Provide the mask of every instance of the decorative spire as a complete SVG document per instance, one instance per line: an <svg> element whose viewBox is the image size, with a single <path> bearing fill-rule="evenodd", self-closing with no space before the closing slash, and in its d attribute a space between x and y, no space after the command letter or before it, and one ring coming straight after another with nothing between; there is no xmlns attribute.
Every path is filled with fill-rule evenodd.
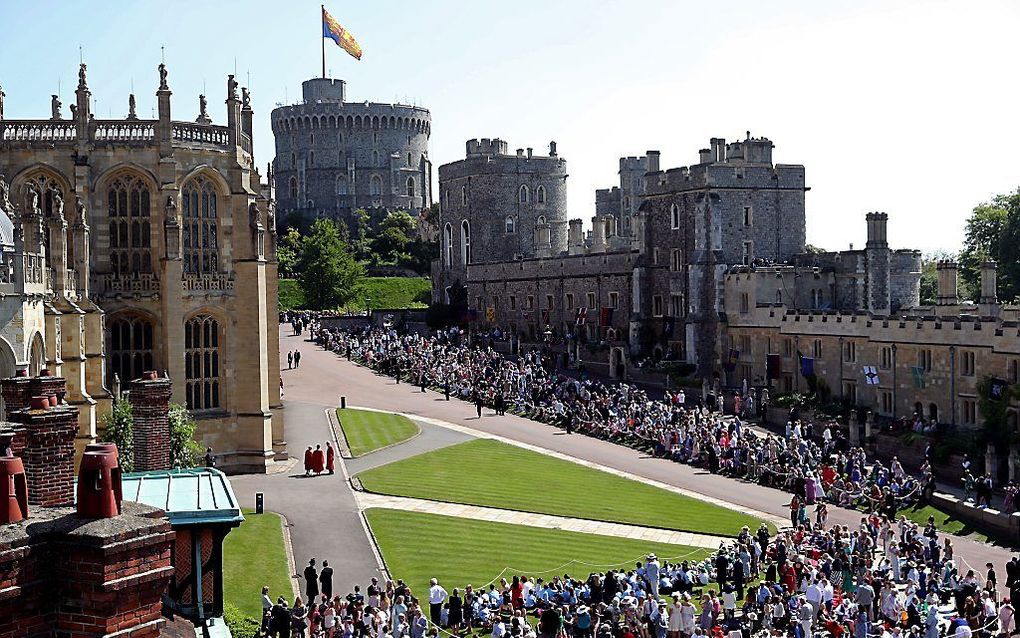
<svg viewBox="0 0 1020 638"><path fill-rule="evenodd" d="M164 91L169 90L167 82L167 69L165 63L161 62L158 66L158 70L160 79L159 90Z"/></svg>
<svg viewBox="0 0 1020 638"><path fill-rule="evenodd" d="M200 111L196 122L200 124L211 124L212 121L207 111L207 97L203 94L199 94L199 107Z"/></svg>
<svg viewBox="0 0 1020 638"><path fill-rule="evenodd" d="M129 94L128 104L129 108L129 112L126 119L131 120L137 120L138 118L136 112L136 101L134 93Z"/></svg>

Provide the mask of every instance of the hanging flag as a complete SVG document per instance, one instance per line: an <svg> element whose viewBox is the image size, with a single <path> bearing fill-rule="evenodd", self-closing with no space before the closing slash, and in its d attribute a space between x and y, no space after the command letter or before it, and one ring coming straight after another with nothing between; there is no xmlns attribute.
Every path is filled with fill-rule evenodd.
<svg viewBox="0 0 1020 638"><path fill-rule="evenodd" d="M587 308L583 307L576 310L576 317L575 321L578 326L584 325L586 322L586 316Z"/></svg>
<svg viewBox="0 0 1020 638"><path fill-rule="evenodd" d="M879 385L879 376L877 370L875 366L863 366L862 371L864 375L865 379L867 385Z"/></svg>
<svg viewBox="0 0 1020 638"><path fill-rule="evenodd" d="M613 313L613 308L605 307L600 309L600 326L604 327L612 325Z"/></svg>
<svg viewBox="0 0 1020 638"><path fill-rule="evenodd" d="M923 367L917 366L912 366L911 370L914 381L915 388L921 389L925 388L925 371Z"/></svg>
<svg viewBox="0 0 1020 638"><path fill-rule="evenodd" d="M550 311L547 309L541 311L541 323L544 325L549 325Z"/></svg>
<svg viewBox="0 0 1020 638"><path fill-rule="evenodd" d="M1006 397L1009 384L1004 380L997 378L992 378L989 383L988 390L988 398L992 400L999 401Z"/></svg>
<svg viewBox="0 0 1020 638"><path fill-rule="evenodd" d="M810 378L814 376L814 358L801 356L800 359L800 367L801 375L806 378Z"/></svg>
<svg viewBox="0 0 1020 638"><path fill-rule="evenodd" d="M360 60L362 56L362 49L353 36L345 29L327 12L323 5L322 10L323 37L332 39L338 45L355 58Z"/></svg>
<svg viewBox="0 0 1020 638"><path fill-rule="evenodd" d="M766 367L767 379L777 379L781 378L782 372L782 357L778 354L768 354L767 356Z"/></svg>
<svg viewBox="0 0 1020 638"><path fill-rule="evenodd" d="M728 363L735 365L738 360L740 356L740 351L731 347L728 351Z"/></svg>
<svg viewBox="0 0 1020 638"><path fill-rule="evenodd" d="M487 307L485 312L486 320L491 323L495 321L495 307Z"/></svg>

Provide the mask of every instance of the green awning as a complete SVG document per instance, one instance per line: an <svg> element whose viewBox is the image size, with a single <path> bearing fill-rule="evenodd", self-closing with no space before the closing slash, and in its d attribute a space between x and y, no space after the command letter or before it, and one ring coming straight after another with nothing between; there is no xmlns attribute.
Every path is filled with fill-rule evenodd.
<svg viewBox="0 0 1020 638"><path fill-rule="evenodd" d="M194 468L190 469L150 471L124 474L122 480L123 500L134 501L165 510L172 526L212 524L240 524L244 519L228 479L224 473L214 468Z"/></svg>

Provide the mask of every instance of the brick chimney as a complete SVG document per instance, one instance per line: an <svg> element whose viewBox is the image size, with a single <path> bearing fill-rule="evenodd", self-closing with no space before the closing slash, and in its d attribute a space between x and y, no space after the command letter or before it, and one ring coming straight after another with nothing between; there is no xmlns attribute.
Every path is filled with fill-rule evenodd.
<svg viewBox="0 0 1020 638"><path fill-rule="evenodd" d="M170 469L170 432L168 415L171 392L171 379L159 378L156 372L151 371L144 373L142 378L132 382L128 398L132 408L133 417L134 467L135 471L146 471Z"/></svg>
<svg viewBox="0 0 1020 638"><path fill-rule="evenodd" d="M78 408L64 404L52 405L48 395L35 395L30 406L9 413L9 418L24 427L24 448L21 453L26 469L30 505L49 507L73 503L74 483L74 440L77 432ZM60 383L47 385L59 390L58 396L63 396L65 390L62 378L52 378Z"/></svg>

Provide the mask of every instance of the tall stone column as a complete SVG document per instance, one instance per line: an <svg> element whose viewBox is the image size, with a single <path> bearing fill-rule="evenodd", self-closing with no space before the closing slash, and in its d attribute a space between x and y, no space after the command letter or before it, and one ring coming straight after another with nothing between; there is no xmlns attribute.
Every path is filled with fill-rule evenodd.
<svg viewBox="0 0 1020 638"><path fill-rule="evenodd" d="M132 382L128 398L132 408L135 470L140 471L164 470L171 468L170 445L170 429L168 415L171 392L171 379L157 377L156 372L146 372L142 378Z"/></svg>

